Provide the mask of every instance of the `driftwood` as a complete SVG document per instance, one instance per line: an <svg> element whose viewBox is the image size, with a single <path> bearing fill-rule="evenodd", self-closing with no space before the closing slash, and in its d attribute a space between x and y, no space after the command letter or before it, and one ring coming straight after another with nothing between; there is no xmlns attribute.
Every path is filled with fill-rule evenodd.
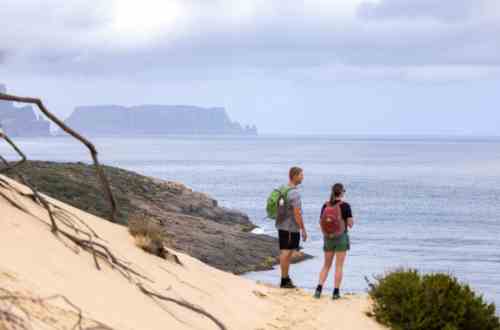
<svg viewBox="0 0 500 330"><path fill-rule="evenodd" d="M137 284L140 291L149 296L153 299L156 299L176 304L180 306L191 310L210 319L220 330L225 330L227 329L223 323L222 323L216 318L202 309L188 302L175 299L162 295L156 292L150 290L146 288L141 284Z"/></svg>
<svg viewBox="0 0 500 330"><path fill-rule="evenodd" d="M6 167L2 169L0 169L0 173L10 168L11 167L16 167L20 165L26 161L27 159L25 155L18 147L9 137L8 135L1 131L0 132L0 138L5 140L17 153L21 158L21 159L12 165L9 164L5 162L3 163L7 166Z"/></svg>
<svg viewBox="0 0 500 330"><path fill-rule="evenodd" d="M105 192L111 208L110 220L113 222L117 222L117 204L112 192L109 182L98 160L98 154L94 145L80 134L75 131L68 126L56 116L49 111L44 105L40 99L28 97L22 97L1 93L0 94L0 100L18 102L36 105L41 112L61 129L75 138L85 145L89 149L96 171L98 177ZM22 153L8 137L4 132L0 137L5 139L22 157L22 160L14 165L16 166L25 161L26 157Z"/></svg>
<svg viewBox="0 0 500 330"><path fill-rule="evenodd" d="M89 253L93 256L96 268L101 270L99 260L102 260L130 280L135 276L147 280L147 278L134 270L123 261L115 256L105 244L90 227L80 221L75 217L49 201L30 186L31 192L27 193L18 189L4 179L0 178L0 186L6 190L11 191L19 195L29 198L36 203L44 208L48 212L50 220L50 230L56 235L73 243L76 247ZM23 212L30 213L19 201L0 191L0 195L12 205ZM23 177L16 173L23 182ZM81 238L82 234L85 238Z"/></svg>
<svg viewBox="0 0 500 330"><path fill-rule="evenodd" d="M76 317L76 321L71 330L80 330L114 330L100 322L93 320L89 320L94 324L90 327L83 327L84 318L81 309L64 296L60 295L55 295L43 298L39 298L0 288L0 327L5 326L9 329L29 330L33 329L30 323L34 318L49 327L53 327L50 317L44 317L30 312L29 305L36 305L42 308L48 312L48 302L54 300L60 300L72 310Z"/></svg>

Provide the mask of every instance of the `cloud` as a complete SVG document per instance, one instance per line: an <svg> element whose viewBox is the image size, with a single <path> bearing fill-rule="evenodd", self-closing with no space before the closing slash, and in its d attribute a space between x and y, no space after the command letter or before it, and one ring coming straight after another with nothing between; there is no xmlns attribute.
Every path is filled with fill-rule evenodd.
<svg viewBox="0 0 500 330"><path fill-rule="evenodd" d="M2 46L9 54L8 60L15 60L26 59L26 61L38 61L38 63L51 62L58 58L74 56L92 47L100 47L98 31L100 27L105 25L109 20L110 7L105 0L98 0L90 2L83 0L62 1L58 0L37 1L33 0L3 0L0 12L0 20L2 24L0 31L0 40L2 40Z"/></svg>
<svg viewBox="0 0 500 330"><path fill-rule="evenodd" d="M484 18L490 16L498 18L500 6L497 0L458 0L450 1L428 0L380 0L378 1L366 1L360 4L357 10L357 14L363 18L384 20L393 19L409 19L413 20L420 19L430 19L452 23L458 23L467 20L475 20Z"/></svg>
<svg viewBox="0 0 500 330"><path fill-rule="evenodd" d="M358 9L358 13L362 18L379 19L387 19L402 18L406 19L429 18L447 21L453 21L466 19L470 17L481 4L482 0L454 0L453 2L447 1L425 0L383 0L378 2L365 2L360 5Z"/></svg>
<svg viewBox="0 0 500 330"><path fill-rule="evenodd" d="M310 70L310 68L293 70L295 81L308 84L312 82L322 84L336 82L353 82L360 81L365 82L390 81L394 81L416 83L436 83L440 84L476 80L488 80L500 78L500 66L477 66L449 65L443 66L435 65L394 67L380 66L373 66L365 67L342 65L334 65L332 66L324 66Z"/></svg>
<svg viewBox="0 0 500 330"><path fill-rule="evenodd" d="M63 0L50 0L42 5L36 0L7 0L9 10L0 12L0 18L9 28L0 31L0 40L7 40L4 46L12 55L7 58L11 70L33 70L44 73L88 75L137 76L166 79L195 79L227 77L237 72L261 71L286 76L302 71L316 74L336 68L346 76L349 71L355 76L362 73L372 76L399 77L405 72L414 72L409 76L418 77L417 71L427 72L428 68L448 68L438 71L453 78L462 77L469 79L488 76L483 74L486 68L500 66L500 8L497 0L458 0L454 1L428 0L382 0L375 2L340 0L334 2L323 0L264 0L178 0L162 1L146 0L140 3L132 0L94 1L75 0L69 5ZM480 74L463 74L476 69Z"/></svg>

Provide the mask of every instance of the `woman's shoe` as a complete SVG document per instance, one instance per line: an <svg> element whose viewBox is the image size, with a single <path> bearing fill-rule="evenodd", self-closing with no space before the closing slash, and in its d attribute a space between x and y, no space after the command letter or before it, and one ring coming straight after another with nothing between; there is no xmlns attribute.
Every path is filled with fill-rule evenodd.
<svg viewBox="0 0 500 330"><path fill-rule="evenodd" d="M341 298L340 293L336 292L334 292L332 296L333 301L334 300L337 300Z"/></svg>
<svg viewBox="0 0 500 330"><path fill-rule="evenodd" d="M319 299L321 298L321 291L317 289L316 290L314 294L314 298Z"/></svg>
<svg viewBox="0 0 500 330"><path fill-rule="evenodd" d="M314 296L314 298L319 299L321 298L322 289L321 286L318 285L318 286L315 291Z"/></svg>

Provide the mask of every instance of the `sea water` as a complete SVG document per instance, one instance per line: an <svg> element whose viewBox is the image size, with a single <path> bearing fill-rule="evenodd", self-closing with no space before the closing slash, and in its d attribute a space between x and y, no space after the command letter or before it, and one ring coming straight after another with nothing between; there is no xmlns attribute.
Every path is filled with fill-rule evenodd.
<svg viewBox="0 0 500 330"><path fill-rule="evenodd" d="M318 226L320 207L329 196L331 184L342 181L347 189L346 200L351 204L356 224L351 232L351 250L346 262L343 291L364 292L367 288L365 277L369 278L400 267L416 268L424 272L446 272L454 275L484 295L488 301L500 303L500 138L388 137L265 137L192 137L170 136L160 137L95 138L91 140L97 145L101 162L135 171L145 175L182 182L196 190L207 192L217 199L222 206L239 209L247 213L263 234L276 235L272 221L265 218L265 200L272 189L287 182L288 167L299 166L304 169L305 179L301 188L304 217L310 240L300 243L305 252L314 255L314 259L292 266L291 275L296 284L307 289L315 288L322 263L322 237ZM60 161L90 161L90 156L84 146L68 138L46 138L42 139L15 139L29 159ZM274 284L279 283L279 269L269 271L246 274L248 278ZM4 142L0 147L0 154L15 160L15 155ZM333 279L331 275L326 286L331 290Z"/></svg>

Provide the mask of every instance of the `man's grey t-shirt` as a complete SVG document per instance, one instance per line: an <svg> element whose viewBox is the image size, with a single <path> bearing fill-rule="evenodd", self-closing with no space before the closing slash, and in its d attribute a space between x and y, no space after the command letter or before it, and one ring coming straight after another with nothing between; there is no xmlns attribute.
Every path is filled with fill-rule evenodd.
<svg viewBox="0 0 500 330"><path fill-rule="evenodd" d="M302 203L300 193L297 188L294 188L289 191L287 195L288 202L289 208L286 217L284 221L280 223L276 223L276 229L281 230L292 232L296 232L297 233L301 231L295 219L295 215L294 214L293 209L296 208L302 209Z"/></svg>

